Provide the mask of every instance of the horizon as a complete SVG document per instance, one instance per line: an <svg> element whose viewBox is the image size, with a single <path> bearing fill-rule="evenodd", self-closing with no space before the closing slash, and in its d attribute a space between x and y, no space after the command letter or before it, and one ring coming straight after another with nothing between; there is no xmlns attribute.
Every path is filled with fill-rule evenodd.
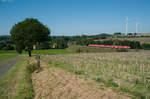
<svg viewBox="0 0 150 99"><path fill-rule="evenodd" d="M38 0L21 0L23 1L15 0L0 0L0 9L1 13L3 13L0 17L0 35L10 35L10 32L9 34L11 28L14 24L24 20L26 18L35 18L37 19L45 25L46 25L50 28L52 37L53 36L60 36L65 35L63 36L85 35L97 35L103 33L114 34L112 33L118 32L125 33L126 29L126 17L130 18L129 19L128 24L128 33L135 33L136 31L136 24L138 21L139 25L138 29L139 33L150 33L150 15L149 11L150 9L150 5L149 7L150 1L148 0L128 0L124 1L116 0L107 0L103 1L95 0L65 0L61 1L57 0L44 0L46 1Z"/></svg>

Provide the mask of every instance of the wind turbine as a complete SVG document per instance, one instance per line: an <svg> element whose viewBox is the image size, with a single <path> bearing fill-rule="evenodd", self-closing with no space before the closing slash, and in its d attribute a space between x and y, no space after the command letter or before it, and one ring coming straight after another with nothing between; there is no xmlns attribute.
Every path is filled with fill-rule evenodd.
<svg viewBox="0 0 150 99"><path fill-rule="evenodd" d="M126 17L126 35L128 32L128 17Z"/></svg>
<svg viewBox="0 0 150 99"><path fill-rule="evenodd" d="M138 27L139 23L137 21L136 23L136 33L138 33Z"/></svg>

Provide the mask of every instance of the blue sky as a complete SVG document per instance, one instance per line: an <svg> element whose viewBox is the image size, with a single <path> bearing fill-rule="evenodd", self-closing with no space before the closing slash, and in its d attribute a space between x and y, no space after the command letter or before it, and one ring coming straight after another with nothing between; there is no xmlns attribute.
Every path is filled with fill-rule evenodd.
<svg viewBox="0 0 150 99"><path fill-rule="evenodd" d="M36 18L51 29L52 35L78 35L85 34L90 35L104 33L125 32L125 23L126 17L129 17L128 31L131 32L135 32L136 30L135 24L137 22L141 23L139 25L138 31L144 33L150 33L150 0L0 0L0 35L8 35L11 28L14 24L20 21L22 21L26 18Z"/></svg>

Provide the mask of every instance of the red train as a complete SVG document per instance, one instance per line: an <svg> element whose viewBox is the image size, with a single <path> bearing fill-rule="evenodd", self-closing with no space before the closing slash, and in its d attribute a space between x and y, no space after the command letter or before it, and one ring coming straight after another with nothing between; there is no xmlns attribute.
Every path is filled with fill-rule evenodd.
<svg viewBox="0 0 150 99"><path fill-rule="evenodd" d="M100 45L94 44L90 44L87 46L98 47L111 48L123 48L130 49L132 47L128 46L123 46L111 45Z"/></svg>

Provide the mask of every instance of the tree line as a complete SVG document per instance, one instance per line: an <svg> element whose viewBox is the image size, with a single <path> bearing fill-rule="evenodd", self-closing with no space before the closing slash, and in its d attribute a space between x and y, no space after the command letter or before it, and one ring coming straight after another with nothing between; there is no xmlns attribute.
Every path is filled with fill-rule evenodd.
<svg viewBox="0 0 150 99"><path fill-rule="evenodd" d="M141 43L138 41L123 40L110 40L98 41L86 39L79 39L81 40L77 40L76 43L77 45L88 46L89 44L93 44L106 45L115 45L126 46L130 46L132 50L133 49L150 49L150 44L146 43Z"/></svg>
<svg viewBox="0 0 150 99"><path fill-rule="evenodd" d="M150 49L150 44L146 43L141 44L139 41L135 41L123 40L112 40L96 41L95 38L97 37L92 36L88 36L82 35L84 36L53 36L49 37L48 41L42 42L40 42L40 43L36 45L36 49L64 49L68 47L68 46L75 45L88 46L90 44L94 44L111 45L116 45L129 46L133 49ZM10 36L0 36L0 50L11 50L15 49L14 42L10 41Z"/></svg>
<svg viewBox="0 0 150 99"><path fill-rule="evenodd" d="M0 50L14 50L15 48L13 43L10 39L10 36L6 35L4 36L0 36Z"/></svg>

